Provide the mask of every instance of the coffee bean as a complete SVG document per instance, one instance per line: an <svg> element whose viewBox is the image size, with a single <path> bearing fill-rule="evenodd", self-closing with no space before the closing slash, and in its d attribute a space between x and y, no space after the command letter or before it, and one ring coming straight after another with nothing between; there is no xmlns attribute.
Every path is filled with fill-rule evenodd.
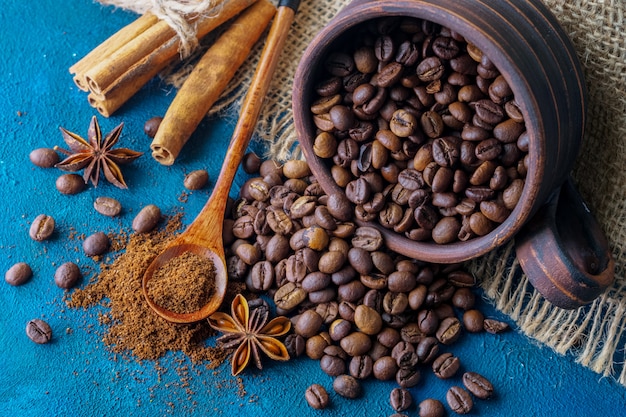
<svg viewBox="0 0 626 417"><path fill-rule="evenodd" d="M207 171L203 169L198 169L200 170L195 170L186 175L183 183L185 188L192 190L198 190L204 188L208 184L209 180L209 175Z"/></svg>
<svg viewBox="0 0 626 417"><path fill-rule="evenodd" d="M372 342L369 336L364 333L356 331L352 333L341 339L340 344L341 348L351 357L358 356L366 354L371 348Z"/></svg>
<svg viewBox="0 0 626 417"><path fill-rule="evenodd" d="M318 384L312 384L306 389L305 394L305 398L310 407L317 409L324 409L328 407L330 400L329 396L325 388Z"/></svg>
<svg viewBox="0 0 626 417"><path fill-rule="evenodd" d="M294 334L293 333L288 335L285 339L284 343L287 350L291 358L299 357L305 352L306 342L304 338L300 335Z"/></svg>
<svg viewBox="0 0 626 417"><path fill-rule="evenodd" d="M58 153L54 149L46 148L38 148L30 152L29 157L30 161L35 165L42 168L50 168L55 166L60 160Z"/></svg>
<svg viewBox="0 0 626 417"><path fill-rule="evenodd" d="M362 389L360 384L357 379L349 375L344 374L336 377L333 382L333 388L337 394L343 397L350 399L354 399L359 397L362 393Z"/></svg>
<svg viewBox="0 0 626 417"><path fill-rule="evenodd" d="M132 228L135 232L140 233L146 233L152 231L156 226L161 219L161 211L159 207L155 205L152 204L144 206L140 211L134 218L132 222Z"/></svg>
<svg viewBox="0 0 626 417"><path fill-rule="evenodd" d="M411 406L413 402L413 398L411 394L408 390L401 388L393 388L390 394L390 403L392 408L396 411L400 412L406 410Z"/></svg>
<svg viewBox="0 0 626 417"><path fill-rule="evenodd" d="M359 305L355 310L354 320L357 327L360 331L368 335L375 335L379 333L382 327L382 319L380 315L377 311L372 308L365 305Z"/></svg>
<svg viewBox="0 0 626 417"><path fill-rule="evenodd" d="M120 214L122 208L121 203L117 200L113 198L109 197L97 197L94 203L94 209L99 213L106 216L110 217L114 217Z"/></svg>
<svg viewBox="0 0 626 417"><path fill-rule="evenodd" d="M33 319L28 322L26 326L26 333L29 338L34 342L38 344L46 344L51 340L52 336L52 330L49 324L44 321L40 319Z"/></svg>
<svg viewBox="0 0 626 417"><path fill-rule="evenodd" d="M318 333L323 323L322 317L314 310L305 310L299 317L294 327L294 331L299 334L306 338L309 338Z"/></svg>
<svg viewBox="0 0 626 417"><path fill-rule="evenodd" d="M43 214L39 214L33 221L29 229L29 235L33 240L38 241L42 241L46 240L51 237L54 231L55 225L54 219L50 216Z"/></svg>
<svg viewBox="0 0 626 417"><path fill-rule="evenodd" d="M436 333L437 340L443 344L448 345L454 343L458 339L460 335L461 329L460 321L455 317L450 317L442 320Z"/></svg>
<svg viewBox="0 0 626 417"><path fill-rule="evenodd" d="M459 358L450 353L443 353L434 360L432 364L432 368L433 372L438 378L443 379L448 379L454 376L460 367L460 363Z"/></svg>
<svg viewBox="0 0 626 417"><path fill-rule="evenodd" d="M479 374L474 372L465 372L462 378L463 384L468 391L478 398L483 399L490 398L493 394L494 389L492 384L486 378Z"/></svg>
<svg viewBox="0 0 626 417"><path fill-rule="evenodd" d="M419 417L443 417L445 414L445 409L442 403L438 400L429 398L422 401L418 406L419 410Z"/></svg>
<svg viewBox="0 0 626 417"><path fill-rule="evenodd" d="M479 310L471 309L464 312L462 318L464 327L467 331L471 333L475 333L480 332L484 330L484 315Z"/></svg>
<svg viewBox="0 0 626 417"><path fill-rule="evenodd" d="M492 334L497 334L505 331L509 329L509 325L507 323L497 320L485 318L483 324L484 330Z"/></svg>
<svg viewBox="0 0 626 417"><path fill-rule="evenodd" d="M110 243L109 237L103 232L97 232L87 237L84 241L82 245L84 253L89 257L98 256L103 254L109 249Z"/></svg>
<svg viewBox="0 0 626 417"><path fill-rule="evenodd" d="M473 403L472 399L470 395L466 390L461 387L457 386L453 386L446 392L446 399L448 404L453 411L458 414L466 414L470 412L473 407Z"/></svg>
<svg viewBox="0 0 626 417"><path fill-rule="evenodd" d="M18 262L10 267L5 273L5 281L9 284L13 286L17 286L25 284L32 277L33 273L31 267L27 263L23 262Z"/></svg>
<svg viewBox="0 0 626 417"><path fill-rule="evenodd" d="M58 267L55 272L54 277L55 284L59 287L64 289L68 289L73 287L78 281L82 275L79 267L75 263L71 262L66 262Z"/></svg>
<svg viewBox="0 0 626 417"><path fill-rule="evenodd" d="M349 367L349 372L352 377L359 379L366 379L372 374L374 361L371 356L367 355L359 355L354 357L350 360Z"/></svg>
<svg viewBox="0 0 626 417"><path fill-rule="evenodd" d="M395 379L398 368L396 361L393 357L389 356L383 356L375 361L373 365L373 374L376 379L383 381Z"/></svg>
<svg viewBox="0 0 626 417"><path fill-rule="evenodd" d="M383 244L383 238L381 233L376 229L372 227L366 226L358 227L354 233L351 242L353 246L357 248L361 248L371 252L380 249Z"/></svg>
<svg viewBox="0 0 626 417"><path fill-rule="evenodd" d="M63 194L68 195L72 195L77 194L82 191L85 187L85 182L81 176L77 174L63 174L57 178L55 185L58 191Z"/></svg>
<svg viewBox="0 0 626 417"><path fill-rule="evenodd" d="M274 301L278 307L285 311L291 311L306 299L307 293L299 286L292 282L288 282L277 290L274 296Z"/></svg>
<svg viewBox="0 0 626 417"><path fill-rule="evenodd" d="M148 137L153 138L155 137L159 127L163 119L163 118L159 116L155 116L147 120L144 125L144 132Z"/></svg>

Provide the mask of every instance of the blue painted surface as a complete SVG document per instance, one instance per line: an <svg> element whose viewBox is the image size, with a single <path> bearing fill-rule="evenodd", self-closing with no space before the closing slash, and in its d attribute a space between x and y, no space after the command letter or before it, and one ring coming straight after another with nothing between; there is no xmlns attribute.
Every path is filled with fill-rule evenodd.
<svg viewBox="0 0 626 417"><path fill-rule="evenodd" d="M242 377L246 395L241 394L226 365L213 372L200 365L190 366L187 376L175 370L187 359L174 353L159 361L160 371L154 363L115 360L98 338L97 308L86 311L66 309L62 292L51 279L58 264L72 260L85 267L97 266L82 256L77 242L67 238L72 230L84 234L128 228L135 213L145 204L153 203L170 212L183 207L186 223L195 217L208 197L209 190L191 193L186 203L179 202L183 174L197 168L206 168L215 179L234 121L216 120L204 122L173 167L163 167L153 161L148 154L123 169L130 189L122 191L106 183L73 196L61 196L53 186L59 171L36 168L27 159L32 148L63 145L59 127L84 135L94 110L86 103L86 95L74 86L67 69L101 41L137 16L89 1L40 0L30 3L0 0L0 218L0 269L2 273L19 260L29 262L35 276L23 287L0 286L0 416L118 416L205 415L286 416L345 415L382 416L393 414L387 400L394 383L368 381L363 398L350 401L331 393L333 407L323 412L314 411L305 404L303 392L314 381L331 389L331 378L322 373L317 362L303 358L285 364L265 362L266 370L245 372ZM461 358L464 370L476 371L491 379L498 393L489 401L477 401L473 416L626 416L626 389L574 363L571 357L562 357L513 331L499 335L467 335L449 350ZM174 95L170 88L154 80L110 119L99 118L105 132L123 121L125 125L120 145L149 153L149 140L143 133L143 124L150 116L163 114ZM412 392L417 401L430 397L443 399L448 386L461 383L458 378L444 382L425 371L422 381ZM40 213L51 214L57 221L57 233L46 243L33 242L28 236L29 222ZM54 338L49 345L36 345L28 340L23 329L31 318L45 318L53 328ZM101 194L118 198L126 210L115 220L92 214L92 201ZM507 320L483 302L483 310L490 316ZM239 174L234 189L246 178ZM416 416L415 406L408 413Z"/></svg>

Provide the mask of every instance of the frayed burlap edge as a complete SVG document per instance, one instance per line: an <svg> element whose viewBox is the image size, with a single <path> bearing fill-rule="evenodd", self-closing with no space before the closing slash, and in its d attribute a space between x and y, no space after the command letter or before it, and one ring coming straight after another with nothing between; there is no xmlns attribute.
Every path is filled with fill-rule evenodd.
<svg viewBox="0 0 626 417"><path fill-rule="evenodd" d="M516 260L513 242L469 264L469 268L481 280L485 295L498 309L512 318L524 334L548 346L558 353L572 355L577 362L601 375L614 377L619 383L626 385L626 368L624 364L626 317L625 265L626 261L626 173L626 143L622 138L626 137L626 42L624 38L626 5L617 0L544 0L545 4L553 11L573 41L584 69L589 94L588 123L580 155L573 173L576 184L607 235L616 263L615 283L606 293L589 305L573 311L563 310L553 306L534 290ZM285 47L257 126L256 137L268 143L267 157L284 160L300 156L291 111L292 80L301 55L317 32L348 4L350 0L303 0L292 28L292 34ZM239 104L246 92L263 47L261 41L252 52L247 63L241 68L209 114L236 120ZM205 49L199 48L183 66L168 69L161 74L164 82L179 87L193 67L194 60Z"/></svg>

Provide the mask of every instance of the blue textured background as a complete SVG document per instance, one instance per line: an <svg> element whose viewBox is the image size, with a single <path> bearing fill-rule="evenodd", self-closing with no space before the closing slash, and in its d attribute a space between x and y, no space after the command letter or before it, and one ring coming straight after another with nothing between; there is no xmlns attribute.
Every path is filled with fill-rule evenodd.
<svg viewBox="0 0 626 417"><path fill-rule="evenodd" d="M159 362L168 371L158 370L153 362L114 361L98 337L97 311L67 310L63 301L64 292L55 286L52 277L57 265L73 260L86 269L97 266L80 254L79 242L68 239L71 230L88 235L97 231L111 232L129 228L133 216L144 204L155 203L168 213L183 207L186 223L192 220L207 199L209 190L191 193L186 203L179 202L185 172L205 167L215 179L232 130L233 120L216 120L204 122L173 167L163 167L149 157L149 140L142 132L144 121L155 115L163 115L175 92L154 80L110 119L99 118L104 132L125 121L120 145L148 153L124 170L130 189L123 192L106 183L71 197L58 194L54 184L60 171L35 168L27 158L33 148L63 145L59 125L84 136L94 110L87 105L86 94L75 87L66 69L111 34L137 16L89 1L40 0L30 2L0 1L0 191L0 273L19 261L27 261L32 267L35 275L27 285L15 288L0 282L0 416L58 416L265 415L392 415L387 396L395 384L375 381L366 382L364 398L350 402L331 393L333 407L323 412L312 411L306 404L302 393L311 382L321 383L331 391L332 379L321 372L317 361L302 359L283 364L265 362L267 370L243 373L243 385L247 393L242 395L226 364L216 371L208 371L201 365L190 368L187 376L175 371L186 358L174 353ZM492 400L478 401L471 416L613 416L626 414L626 389L574 363L570 357L561 357L514 331L499 335L468 335L450 349L462 360L464 370L476 371L490 378L498 392ZM28 238L29 221L42 212L54 216L58 229L51 240L40 244ZM458 378L443 382L426 372L421 383L411 391L418 402L427 397L444 398L448 386L461 383ZM31 318L43 318L51 324L55 336L49 345L36 345L25 336L24 327ZM119 199L126 211L114 220L93 213L92 202L101 194ZM485 303L481 303L489 316L505 319ZM245 177L239 175L235 189ZM418 414L414 406L408 414Z"/></svg>

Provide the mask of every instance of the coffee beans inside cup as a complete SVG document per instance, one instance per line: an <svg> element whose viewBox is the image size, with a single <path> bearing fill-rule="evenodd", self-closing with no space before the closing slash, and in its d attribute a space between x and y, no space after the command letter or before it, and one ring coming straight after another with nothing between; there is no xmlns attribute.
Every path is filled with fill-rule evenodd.
<svg viewBox="0 0 626 417"><path fill-rule="evenodd" d="M333 178L353 205L355 219L376 223L414 240L445 244L487 235L507 219L521 197L527 171L528 139L522 112L508 83L488 57L453 29L412 17L375 19L358 25L329 49L310 106L311 116L317 131L312 148L316 156L325 160Z"/></svg>

